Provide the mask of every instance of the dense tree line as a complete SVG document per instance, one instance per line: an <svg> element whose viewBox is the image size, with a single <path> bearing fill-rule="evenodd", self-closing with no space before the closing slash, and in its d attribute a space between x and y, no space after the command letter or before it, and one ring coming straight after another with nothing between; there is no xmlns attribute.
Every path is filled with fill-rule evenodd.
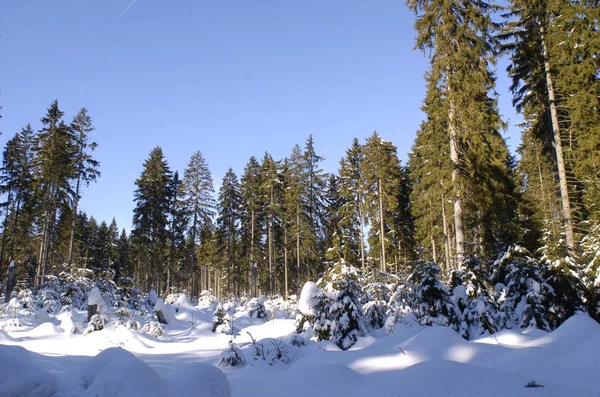
<svg viewBox="0 0 600 397"><path fill-rule="evenodd" d="M182 175L171 169L160 146L152 150L136 183L132 234L120 233L114 221L109 225L77 211L81 188L99 177L98 164L93 158L92 121L84 108L67 125L56 101L50 106L37 133L28 125L6 144L0 178L4 196L0 272L13 258L34 285L47 273L88 266L134 280L141 287L158 291L185 290L194 295L209 288L216 294L296 294L307 279L316 279L335 263L346 263L371 272L410 274L421 260L441 265L434 277L459 284L475 260L482 274L492 275L510 247L520 246L537 256L536 269L565 301L586 303L595 312L598 293L600 170L600 117L599 110L600 42L598 1L512 0L507 9L483 1L407 0L408 7L415 12L416 48L424 51L430 62L425 80L424 119L417 133L407 164L400 163L395 145L374 133L363 142L352 140L335 173L324 173L312 136L280 160L266 153L260 158L252 156L239 176L229 168L216 193L208 163L200 151L194 153ZM501 55L509 56L514 106L524 116L518 162L510 153L501 132L506 126L499 113L494 65ZM491 276L485 276L478 286L489 284Z"/></svg>

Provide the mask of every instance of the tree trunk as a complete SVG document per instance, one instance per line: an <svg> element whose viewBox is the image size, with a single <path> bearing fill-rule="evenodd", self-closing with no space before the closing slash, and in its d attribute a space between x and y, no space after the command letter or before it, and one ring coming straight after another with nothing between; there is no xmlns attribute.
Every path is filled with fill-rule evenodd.
<svg viewBox="0 0 600 397"><path fill-rule="evenodd" d="M452 185L454 193L454 216L456 247L456 267L461 266L465 256L463 218L463 214L462 193L460 188L459 175L459 166L458 139L454 123L454 104L451 99L449 102L448 124L450 139L450 157L452 164ZM450 76L452 72L449 69L447 79L450 80ZM451 93L450 83L448 81L448 92Z"/></svg>
<svg viewBox="0 0 600 397"><path fill-rule="evenodd" d="M571 208L567 182L566 167L565 167L556 103L555 94L552 77L549 57L546 45L544 28L540 27L544 60L544 67L545 71L552 125L553 139L552 143L556 157L562 208L563 221L566 235L568 252L573 253L576 248L574 234Z"/></svg>
<svg viewBox="0 0 600 397"><path fill-rule="evenodd" d="M286 301L288 298L288 262L287 255L288 257L287 238L287 233L288 232L284 231L284 297Z"/></svg>
<svg viewBox="0 0 600 397"><path fill-rule="evenodd" d="M359 194L358 199L358 206L359 228L360 245L361 255L361 266L364 270L365 266L365 258L364 235L364 219L362 211L362 200Z"/></svg>
<svg viewBox="0 0 600 397"><path fill-rule="evenodd" d="M380 229L380 233L381 255L381 269L384 273L386 270L385 244L384 224L383 215L383 211L382 194L381 177L378 180L379 203L379 207Z"/></svg>
<svg viewBox="0 0 600 397"><path fill-rule="evenodd" d="M69 268L71 273L73 272L72 261L72 257L74 241L74 235L76 220L79 197L80 184L81 176L81 172L79 172L76 185L75 198L73 211L72 216L71 230L68 254L68 260L67 264ZM80 150L80 156L83 154Z"/></svg>

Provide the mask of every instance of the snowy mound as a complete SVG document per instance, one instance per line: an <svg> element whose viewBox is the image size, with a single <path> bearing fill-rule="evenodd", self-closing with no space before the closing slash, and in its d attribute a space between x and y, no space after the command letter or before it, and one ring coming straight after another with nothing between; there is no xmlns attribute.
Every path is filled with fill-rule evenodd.
<svg viewBox="0 0 600 397"><path fill-rule="evenodd" d="M313 310L314 302L314 298L321 295L323 293L319 288L314 282L309 281L305 283L301 292L300 299L298 303L298 308L301 313L308 315L313 315L315 314Z"/></svg>
<svg viewBox="0 0 600 397"><path fill-rule="evenodd" d="M81 395L93 397L168 397L170 393L158 375L146 364L132 354L123 349L117 348L109 348L100 353L86 364L82 372L81 381L86 392Z"/></svg>
<svg viewBox="0 0 600 397"><path fill-rule="evenodd" d="M231 390L229 382L223 372L219 369L211 365L203 363L195 362L196 363L187 364L177 369L178 370L171 373L168 380L170 385L171 395L176 396L181 396L196 395L204 397L231 397Z"/></svg>
<svg viewBox="0 0 600 397"><path fill-rule="evenodd" d="M33 329L27 332L27 337L37 338L53 336L57 334L65 332L64 328L57 327L53 324L49 322L46 322L41 324Z"/></svg>
<svg viewBox="0 0 600 397"><path fill-rule="evenodd" d="M22 347L0 345L0 396L13 397L47 397L53 395L57 390L57 380L51 373L39 367L32 361L30 353Z"/></svg>
<svg viewBox="0 0 600 397"><path fill-rule="evenodd" d="M99 291L98 287L93 287L90 292L88 296L88 305L102 305L103 300L101 294L100 289Z"/></svg>
<svg viewBox="0 0 600 397"><path fill-rule="evenodd" d="M552 342L567 346L576 346L596 337L600 336L600 325L588 315L584 313L578 312L567 320L555 330L545 337L541 338L545 343Z"/></svg>

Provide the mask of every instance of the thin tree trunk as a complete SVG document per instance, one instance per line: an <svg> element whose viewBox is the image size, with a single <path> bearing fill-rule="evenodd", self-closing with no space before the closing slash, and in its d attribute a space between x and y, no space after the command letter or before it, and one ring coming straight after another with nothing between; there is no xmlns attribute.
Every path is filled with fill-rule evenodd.
<svg viewBox="0 0 600 397"><path fill-rule="evenodd" d="M443 225L444 241L445 253L446 257L445 259L446 267L445 272L452 268L452 259L453 257L451 241L450 237L445 208L445 196L443 190L443 182L441 182L442 188L442 204L441 202L442 210L442 217Z"/></svg>
<svg viewBox="0 0 600 397"><path fill-rule="evenodd" d="M463 208L459 178L459 160L457 136L454 123L454 103L450 99L448 117L449 121L448 125L450 138L450 158L453 166L452 171L452 184L454 192L454 217L456 246L456 265L457 267L461 266L465 256L463 219ZM451 92L450 82L448 84L448 91ZM448 74L450 75L452 71L448 70Z"/></svg>
<svg viewBox="0 0 600 397"><path fill-rule="evenodd" d="M73 272L72 261L72 257L74 241L74 235L76 220L79 197L80 184L81 176L81 171L78 175L76 186L74 206L72 216L70 239L68 254L68 261L67 263L71 273ZM81 150L80 155L81 157Z"/></svg>
<svg viewBox="0 0 600 397"><path fill-rule="evenodd" d="M7 228L9 216L9 211L7 210L7 211L6 215L4 219L3 225L2 242L0 250L0 270L2 267L3 262L4 264L4 253L6 241L8 233L7 232ZM7 196L7 209L9 209L12 199L12 191L9 189Z"/></svg>
<svg viewBox="0 0 600 397"><path fill-rule="evenodd" d="M362 200L359 194L358 199L358 206L359 228L360 245L361 255L361 266L364 270L365 268L365 258L364 235L364 219L362 211Z"/></svg>
<svg viewBox="0 0 600 397"><path fill-rule="evenodd" d="M433 220L431 220L431 229L430 236L432 249L433 261L437 264L436 246L435 241L433 230ZM430 210L430 214L434 213L433 212L431 201L431 199L429 203Z"/></svg>
<svg viewBox="0 0 600 397"><path fill-rule="evenodd" d="M287 260L288 255L287 240L287 233L288 232L284 231L284 297L286 301L288 298L288 258Z"/></svg>
<svg viewBox="0 0 600 397"><path fill-rule="evenodd" d="M297 203L296 214L296 253L297 269L299 277L301 275L300 260L300 225L299 206Z"/></svg>
<svg viewBox="0 0 600 397"><path fill-rule="evenodd" d="M540 29L543 52L544 60L544 64L548 94L552 125L553 139L553 145L556 157L558 172L560 192L561 196L562 212L567 242L567 248L572 254L576 249L568 188L566 170L564 159L556 104L555 93L552 77L549 57L546 45L544 28L543 25Z"/></svg>
<svg viewBox="0 0 600 397"><path fill-rule="evenodd" d="M254 219L255 215L254 213L254 209L252 209L251 212L251 237L250 260L250 266L248 270L248 283L252 285L248 288L252 291L252 294L253 298L256 294L256 288L254 282L254 280L251 281L251 274L253 270L254 266L254 232L255 234L254 227Z"/></svg>
<svg viewBox="0 0 600 397"><path fill-rule="evenodd" d="M379 201L379 206L380 228L380 232L381 254L381 268L384 273L386 270L385 243L384 226L383 213L382 192L381 179L380 177L378 181Z"/></svg>
<svg viewBox="0 0 600 397"><path fill-rule="evenodd" d="M268 230L268 246L269 276L269 284L270 294L272 295L274 292L273 284L274 284L273 268L272 247L272 225L273 195L273 189L272 186L270 190L271 196L271 207L269 211Z"/></svg>

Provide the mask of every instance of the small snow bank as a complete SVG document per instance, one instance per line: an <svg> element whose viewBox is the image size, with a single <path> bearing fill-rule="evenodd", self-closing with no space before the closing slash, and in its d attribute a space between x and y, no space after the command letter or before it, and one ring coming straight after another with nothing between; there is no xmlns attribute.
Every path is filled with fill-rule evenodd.
<svg viewBox="0 0 600 397"><path fill-rule="evenodd" d="M278 383L285 386L286 390L295 390L302 391L307 395L325 395L340 396L347 395L356 388L368 383L368 378L351 369L344 365L337 363L316 363L313 361L299 361L294 366L292 371L284 371L278 374Z"/></svg>
<svg viewBox="0 0 600 397"><path fill-rule="evenodd" d="M540 341L544 343L556 343L565 346L572 347L577 346L596 337L600 336L600 325L588 315L582 312L578 312L569 318L560 326L545 337L540 338Z"/></svg>
<svg viewBox="0 0 600 397"><path fill-rule="evenodd" d="M48 397L54 394L57 390L57 379L51 373L35 364L32 360L29 352L23 348L18 346L10 346L0 345L0 397Z"/></svg>
<svg viewBox="0 0 600 397"><path fill-rule="evenodd" d="M82 396L97 397L167 397L171 395L160 377L145 363L126 350L118 348L108 348L87 362L83 370L81 378L82 386L86 389Z"/></svg>
<svg viewBox="0 0 600 397"><path fill-rule="evenodd" d="M223 372L219 369L209 364L196 362L184 365L171 373L168 379L170 395L175 396L189 396L196 395L204 397L231 397L231 390L229 382Z"/></svg>
<svg viewBox="0 0 600 397"><path fill-rule="evenodd" d="M32 338L41 338L54 336L66 332L63 328L55 326L55 325L49 322L45 322L34 328L29 331L23 333L23 335Z"/></svg>

